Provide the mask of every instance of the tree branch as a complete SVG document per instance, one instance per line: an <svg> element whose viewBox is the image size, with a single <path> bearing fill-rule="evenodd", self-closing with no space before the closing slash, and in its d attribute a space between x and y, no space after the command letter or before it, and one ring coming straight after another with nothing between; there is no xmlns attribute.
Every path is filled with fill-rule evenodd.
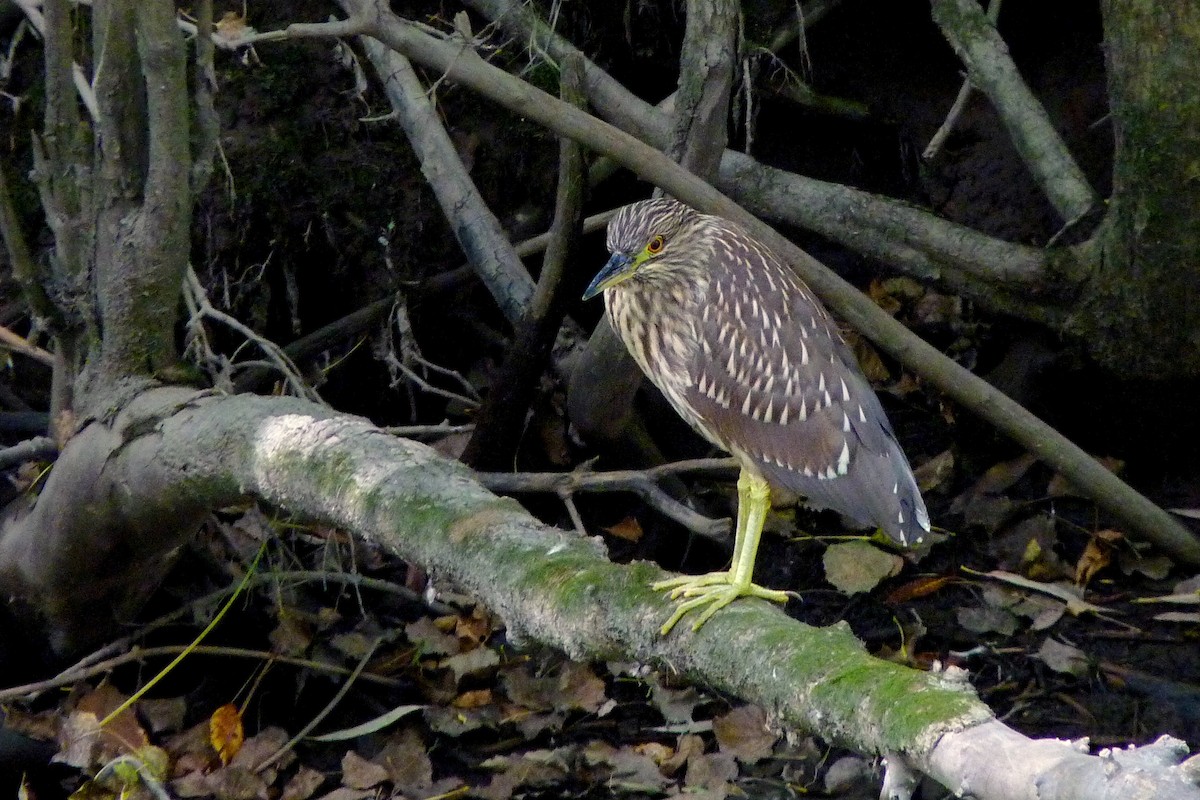
<svg viewBox="0 0 1200 800"><path fill-rule="evenodd" d="M759 705L788 729L816 732L834 744L899 760L955 789L983 798L1029 797L1060 800L1155 797L1200 799L1189 765L1176 766L1186 747L1168 737L1151 747L1092 758L1061 742L1028 740L1000 723L964 684L961 672L926 673L869 657L845 624L819 630L799 623L765 602L745 600L726 608L701 629L661 637L657 630L671 603L648 585L665 573L649 564L614 565L595 540L542 526L512 501L498 499L474 482L469 471L418 444L389 436L367 423L297 399L206 395L172 387L145 392L118 415L112 429L95 422L67 445L36 507L22 523L8 526L0 543L0 557L27 546L23 577L40 576L59 587L55 608L63 615L85 611L93 616L92 637L102 632L95 617L112 613L92 592L47 567L66 563L57 525L75 529L72 552L88 552L87 570L95 581L98 552L133 553L144 574L153 574L139 556L162 551L198 523L203 507L227 504L249 494L279 508L344 529L461 586L504 617L510 638L532 638L579 658L634 660L663 666ZM145 503L180 505L188 517L170 519L157 537L94 540L97 529L120 534L115 522L128 515L142 518ZM68 520L61 492L89 476L101 497L106 487L121 486L114 502L93 506L92 526ZM30 599L31 582L0 573L0 596ZM106 576L109 590L127 590L119 576Z"/></svg>
<svg viewBox="0 0 1200 800"><path fill-rule="evenodd" d="M649 181L699 209L735 220L789 263L837 315L932 384L1006 433L1071 481L1135 535L1152 542L1184 563L1200 564L1200 542L1194 534L1044 422L916 336L845 281L746 210L685 171L660 152L492 66L459 45L432 39L376 3L360 0L341 0L344 6L370 13L371 35L517 113L617 159Z"/></svg>
<svg viewBox="0 0 1200 800"><path fill-rule="evenodd" d="M1096 206L1098 198L1056 131L1045 110L1021 77L999 33L975 0L931 0L933 18L968 70L971 83L990 98L1017 150L1052 204L1066 222L1070 223L1084 216Z"/></svg>
<svg viewBox="0 0 1200 800"><path fill-rule="evenodd" d="M477 416L476 427L463 453L462 461L476 468L502 469L514 465L525 428L529 409L539 386L539 380L549 360L551 348L564 319L566 308L562 281L566 267L578 245L586 186L584 152L576 141L564 137L560 143L559 174L554 217L547 248L534 294L515 331L513 343L507 352L487 398ZM560 93L564 101L580 108L587 107L582 86L582 63L573 57L563 62Z"/></svg>
<svg viewBox="0 0 1200 800"><path fill-rule="evenodd" d="M406 57L365 36L362 41L365 52L381 79L397 120L404 129L422 167L422 171L438 199L440 206L468 260L477 271L506 319L514 325L519 322L534 295L534 283L515 252L505 232L478 192L424 89Z"/></svg>
<svg viewBox="0 0 1200 800"><path fill-rule="evenodd" d="M810 230L846 247L928 281L940 281L988 309L1058 326L1067 314L1052 303L1029 302L1042 294L1051 302L1072 289L1078 279L1073 250L1064 247L1050 254L1036 248L1009 243L942 219L912 205L829 182L821 181L766 166L744 154L726 149L715 184L748 209L768 220ZM665 149L671 141L669 116L632 94L593 62L585 59L589 98L599 117L658 149ZM579 51L547 27L528 5L514 0L466 0L471 6L515 36L529 40L532 48L556 60Z"/></svg>

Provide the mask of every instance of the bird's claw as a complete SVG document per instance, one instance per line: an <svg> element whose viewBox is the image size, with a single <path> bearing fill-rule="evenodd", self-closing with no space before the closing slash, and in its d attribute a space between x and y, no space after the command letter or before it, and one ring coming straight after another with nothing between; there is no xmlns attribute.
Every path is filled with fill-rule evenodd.
<svg viewBox="0 0 1200 800"><path fill-rule="evenodd" d="M728 571L695 576L683 576L656 582L650 588L661 591L670 590L670 599L677 600L684 598L677 606L674 613L659 631L664 637L685 616L692 611L704 608L692 625L692 630L697 631L718 611L740 597L756 597L784 604L789 598L789 593L765 588L749 582L743 585L736 584Z"/></svg>

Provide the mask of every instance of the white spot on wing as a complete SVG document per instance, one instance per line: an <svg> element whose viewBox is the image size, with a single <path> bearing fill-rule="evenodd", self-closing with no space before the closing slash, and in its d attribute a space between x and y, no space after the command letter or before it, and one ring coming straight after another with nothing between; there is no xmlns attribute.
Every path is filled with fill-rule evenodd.
<svg viewBox="0 0 1200 800"><path fill-rule="evenodd" d="M850 402L850 393L847 385L844 379L841 379L841 385L843 402Z"/></svg>
<svg viewBox="0 0 1200 800"><path fill-rule="evenodd" d="M850 453L848 443L848 441L844 441L842 449L838 459L837 468L837 474L842 475L847 474L850 458Z"/></svg>

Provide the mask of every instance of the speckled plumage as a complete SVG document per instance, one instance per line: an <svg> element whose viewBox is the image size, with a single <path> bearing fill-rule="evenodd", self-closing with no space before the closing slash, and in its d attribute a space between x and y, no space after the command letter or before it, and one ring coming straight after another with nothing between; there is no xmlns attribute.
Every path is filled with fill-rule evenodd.
<svg viewBox="0 0 1200 800"><path fill-rule="evenodd" d="M642 261L603 291L609 320L647 376L659 387L675 409L706 438L738 458L744 470L772 485L804 496L814 505L834 509L864 524L878 526L898 542L913 544L929 529L929 519L910 468L878 400L827 312L798 278L773 253L733 222L698 212L671 199L654 199L626 206L609 222L607 244L614 256ZM647 257L646 246L657 237L662 237L661 251Z"/></svg>

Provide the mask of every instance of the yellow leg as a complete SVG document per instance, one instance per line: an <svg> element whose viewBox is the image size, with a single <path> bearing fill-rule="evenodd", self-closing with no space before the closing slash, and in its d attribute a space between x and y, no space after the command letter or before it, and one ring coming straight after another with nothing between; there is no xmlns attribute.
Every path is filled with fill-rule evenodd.
<svg viewBox="0 0 1200 800"><path fill-rule="evenodd" d="M672 616L660 629L664 636L688 613L706 606L691 627L696 631L717 611L742 596L759 597L776 602L786 602L789 595L785 592L765 589L752 582L753 571L762 530L769 507L769 488L767 483L743 470L738 482L739 501L733 560L729 571L695 576L684 576L657 582L651 586L657 590L671 589L670 598L676 600L682 599Z"/></svg>

